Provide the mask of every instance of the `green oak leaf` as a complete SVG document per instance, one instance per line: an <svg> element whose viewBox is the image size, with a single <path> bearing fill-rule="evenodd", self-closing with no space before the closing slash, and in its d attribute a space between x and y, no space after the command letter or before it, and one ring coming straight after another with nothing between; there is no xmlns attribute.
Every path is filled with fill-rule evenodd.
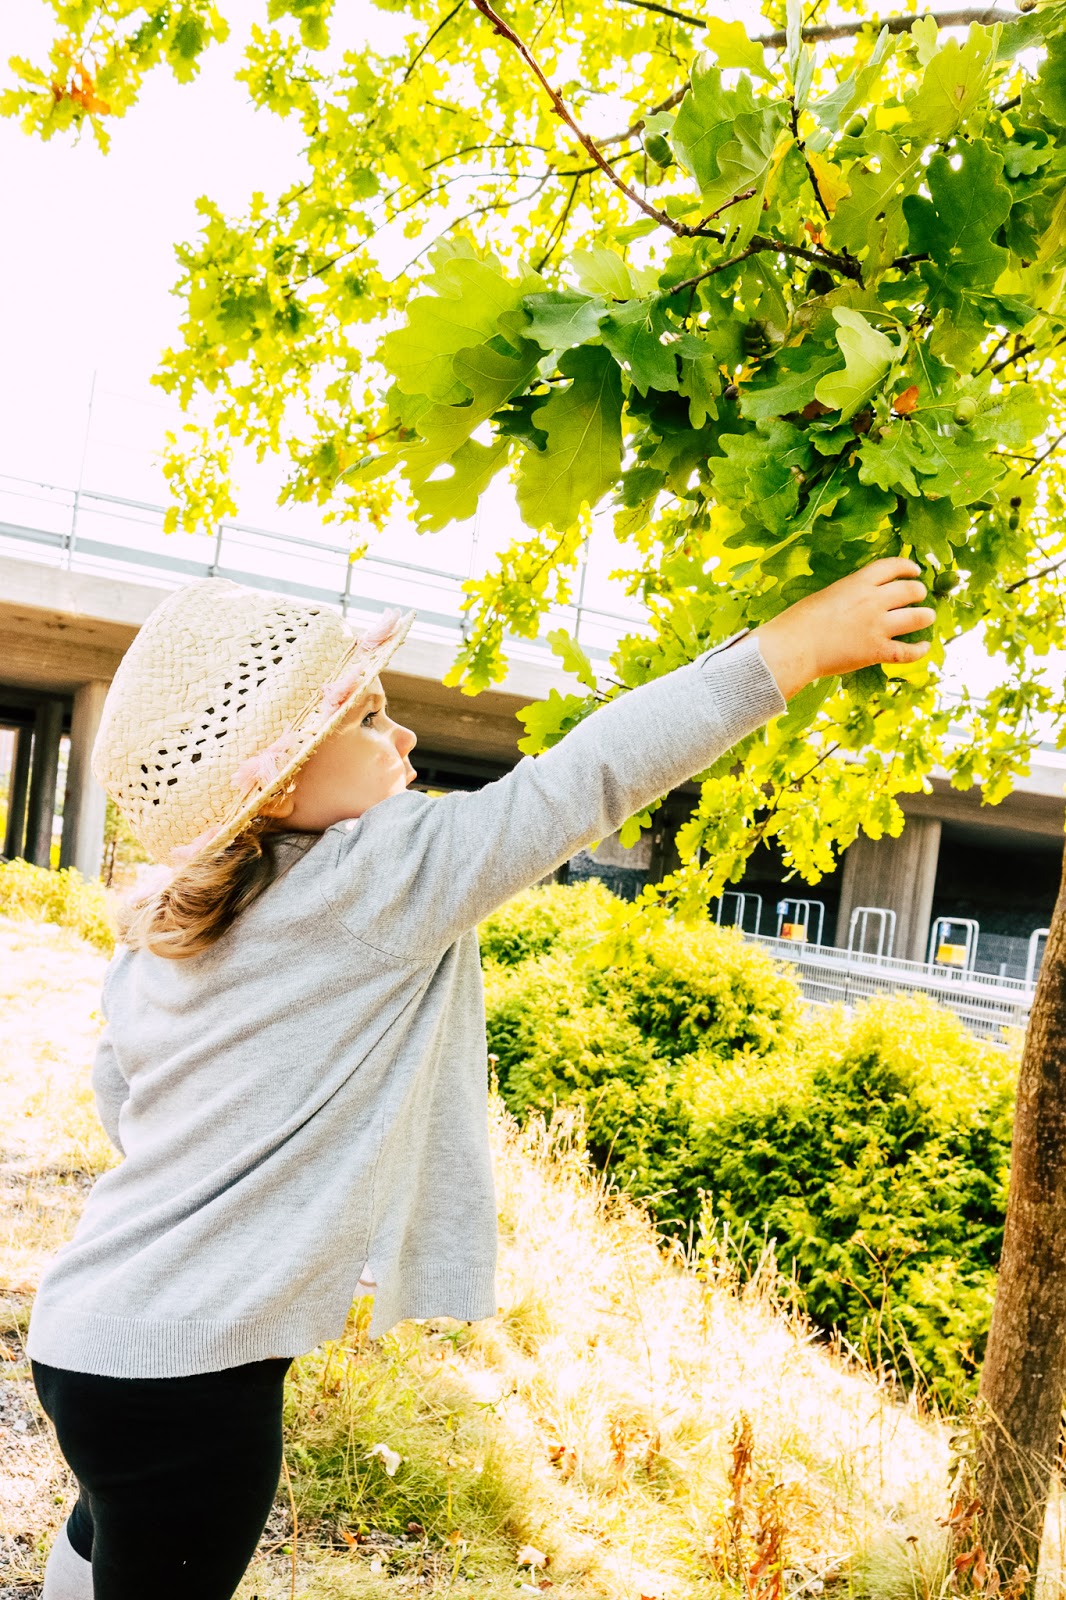
<svg viewBox="0 0 1066 1600"><path fill-rule="evenodd" d="M469 439L442 465L436 451L426 451L425 462L435 474L447 469L442 476L423 477L421 473L423 462L417 447L406 454L405 462L415 504L414 519L417 527L424 532L439 531L454 522L466 521L475 515L481 494L506 462L511 442L505 439L488 446Z"/></svg>
<svg viewBox="0 0 1066 1600"><path fill-rule="evenodd" d="M848 542L869 539L881 526L888 515L895 509L897 502L896 494L871 484L855 481L852 477L845 492L829 514L824 525L827 534L835 541Z"/></svg>
<svg viewBox="0 0 1066 1600"><path fill-rule="evenodd" d="M545 700L535 702L518 710L515 715L524 723L526 733L516 747L525 754L536 755L558 743L571 728L577 725L592 708L587 698L570 694L563 695L553 687Z"/></svg>
<svg viewBox="0 0 1066 1600"><path fill-rule="evenodd" d="M927 459L925 435L915 429L909 421L903 419L888 427L886 435L866 436L859 450L859 476L861 481L887 491L896 490L917 498L921 492L916 474L934 471L936 466Z"/></svg>
<svg viewBox="0 0 1066 1600"><path fill-rule="evenodd" d="M572 526L585 503L593 507L616 482L621 467L621 426L622 390L620 369L611 354L600 346L584 346L566 353L558 364L561 373L572 380L567 387L554 389L547 401L532 413L533 422L547 434L547 445L542 452L527 451L523 457L517 487L518 510L526 524L537 529L550 525L560 532Z"/></svg>
<svg viewBox="0 0 1066 1600"><path fill-rule="evenodd" d="M930 499L924 495L917 499L909 499L906 504L906 515L901 535L913 548L919 560L931 554L943 568L954 563L954 547L964 543L970 522L970 516L966 509L954 506L948 498Z"/></svg>
<svg viewBox="0 0 1066 1600"><path fill-rule="evenodd" d="M536 343L545 351L562 351L595 339L601 318L607 310L607 301L600 296L590 296L571 291L553 291L526 296L524 304L530 320L524 331L526 337Z"/></svg>
<svg viewBox="0 0 1066 1600"><path fill-rule="evenodd" d="M833 314L838 324L837 341L846 363L843 371L834 371L820 378L814 388L814 397L830 408L841 410L841 421L846 421L869 399L884 381L892 364L902 353L902 341L898 348L882 333L873 327L861 313L847 307L833 307Z"/></svg>
<svg viewBox="0 0 1066 1600"><path fill-rule="evenodd" d="M962 301L964 289L992 285L1009 262L1008 252L991 238L1011 210L1011 192L1001 178L1003 159L983 140L963 144L951 157L940 151L931 158L925 175L930 197L913 194L906 197L903 207L909 231L909 250L928 254L930 261L922 263L921 272L930 287L930 310L956 309Z"/></svg>
<svg viewBox="0 0 1066 1600"><path fill-rule="evenodd" d="M646 394L649 389L664 391L677 389L679 379L675 349L678 336L668 319L653 301L633 300L618 306L605 316L600 326L600 338L641 393Z"/></svg>
<svg viewBox="0 0 1066 1600"><path fill-rule="evenodd" d="M854 110L868 100L871 91L883 72L886 63L896 47L896 41L885 26L880 32L873 50L868 54L861 52L856 58L858 63L850 74L841 80L835 89L817 102L810 105L809 109L828 130L837 132Z"/></svg>
<svg viewBox="0 0 1066 1600"><path fill-rule="evenodd" d="M528 270L518 283L507 280L494 262L463 254L452 254L439 261L428 282L431 292L408 302L406 325L385 335L378 353L403 393L421 394L439 402L455 404L468 396L453 368L452 357L462 349L480 344L495 335L499 317L518 307L527 294L546 287L539 275Z"/></svg>
<svg viewBox="0 0 1066 1600"><path fill-rule="evenodd" d="M721 68L740 68L771 82L774 75L766 65L764 48L752 38L749 31L741 21L728 22L709 15L705 22L704 38Z"/></svg>
<svg viewBox="0 0 1066 1600"><path fill-rule="evenodd" d="M1006 462L990 453L989 444L968 428L957 429L950 435L939 433L923 425L916 417L911 425L925 434L925 455L930 467L924 469L930 473L923 485L923 494L948 496L953 506L964 506L985 496L1006 471Z"/></svg>
<svg viewBox="0 0 1066 1600"><path fill-rule="evenodd" d="M679 393L689 400L689 422L694 429L701 429L709 419L716 419L718 415L718 399L722 392L723 382L718 354L711 340L685 333L673 347L680 364Z"/></svg>
<svg viewBox="0 0 1066 1600"><path fill-rule="evenodd" d="M854 162L845 170L851 193L840 200L826 230L833 249L850 251L876 270L898 254L904 229L901 192L919 164L919 155L904 151L888 133L881 131L870 136L865 157Z"/></svg>
<svg viewBox="0 0 1066 1600"><path fill-rule="evenodd" d="M620 481L618 500L621 505L628 509L633 509L648 504L664 486L666 481L665 474L660 470L646 466L637 466L624 473Z"/></svg>
<svg viewBox="0 0 1066 1600"><path fill-rule="evenodd" d="M528 384L535 374L541 353L535 345L529 343L507 356L488 344L460 350L450 359L454 378L470 398L466 403L452 406L433 404L420 411L415 424L424 441L436 451L441 459L451 455L487 419Z"/></svg>
<svg viewBox="0 0 1066 1600"><path fill-rule="evenodd" d="M811 342L806 342L801 345L781 348L771 366L760 369L760 377L767 380L743 386L738 407L742 415L755 420L799 411L815 397L816 386L822 376L837 366L839 355Z"/></svg>
<svg viewBox="0 0 1066 1600"><path fill-rule="evenodd" d="M588 656L574 637L563 627L547 633L546 639L553 652L561 658L564 670L573 674L589 689L595 691L597 687L597 679Z"/></svg>
<svg viewBox="0 0 1066 1600"><path fill-rule="evenodd" d="M717 498L734 509L746 504L751 515L778 538L786 533L798 507L800 482L797 474L805 471L810 459L810 447L801 430L779 419L757 423L756 428L741 434L722 434L719 441L724 456L711 458L707 466L712 475Z"/></svg>
<svg viewBox="0 0 1066 1600"><path fill-rule="evenodd" d="M1044 115L1060 127L1066 128L1066 34L1057 31L1047 40L1047 53L1041 66L1038 79L1033 91L1034 98Z"/></svg>
<svg viewBox="0 0 1066 1600"><path fill-rule="evenodd" d="M912 131L917 139L929 141L946 139L956 133L982 100L998 43L998 29L972 24L965 44L950 36L929 60L921 85L906 101Z"/></svg>
<svg viewBox="0 0 1066 1600"><path fill-rule="evenodd" d="M600 296L616 299L627 300L633 296L635 285L629 267L616 252L601 245L585 250L575 251L571 257L571 262L577 274L582 289L591 296Z"/></svg>
<svg viewBox="0 0 1066 1600"><path fill-rule="evenodd" d="M786 102L754 100L750 79L742 75L734 90L723 89L720 69L700 61L694 67L689 90L675 119L673 136L675 153L700 185L702 201L711 210L752 189L754 195L731 215L728 222L735 223L737 210L744 213L739 242L744 242L744 234L752 232L760 210L777 138L785 122Z"/></svg>

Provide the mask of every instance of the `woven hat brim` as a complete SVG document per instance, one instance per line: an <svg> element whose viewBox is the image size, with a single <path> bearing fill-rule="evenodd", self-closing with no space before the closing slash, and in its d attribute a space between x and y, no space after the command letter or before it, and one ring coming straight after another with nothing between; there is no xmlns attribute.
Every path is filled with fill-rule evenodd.
<svg viewBox="0 0 1066 1600"><path fill-rule="evenodd" d="M168 862L177 871L183 871L191 864L219 853L231 843L268 800L282 791L314 752L364 695L367 687L380 673L404 640L415 617L412 610L401 621L388 639L365 653L365 666L360 678L340 706L316 728L312 736L269 783L256 783L222 820L218 832L200 848L176 864ZM355 638L350 647L343 652L332 670L333 676L338 676L363 647L361 640Z"/></svg>

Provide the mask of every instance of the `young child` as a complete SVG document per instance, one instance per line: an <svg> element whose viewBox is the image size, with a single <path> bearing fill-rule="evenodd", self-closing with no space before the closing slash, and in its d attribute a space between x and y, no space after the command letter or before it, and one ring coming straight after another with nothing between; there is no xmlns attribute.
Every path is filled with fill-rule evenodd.
<svg viewBox="0 0 1066 1600"><path fill-rule="evenodd" d="M123 912L122 942L104 977L102 1033L92 1074L101 1120L124 1159L94 1185L74 1235L47 1268L27 1336L35 1384L81 1492L47 1564L45 1600L229 1600L252 1556L279 1484L283 1376L294 1357L342 1333L355 1291L374 1288L371 1337L407 1318L494 1316L497 1219L488 1139L486 1041L476 924L496 907L723 754L813 679L875 663L916 661L929 647L899 637L934 621L913 561L880 559L760 626L600 708L554 747L480 790L435 798L410 789L415 735L389 717L379 677L414 616L393 613L358 639L335 612L208 578L171 593L148 617L113 678L93 754L93 769L159 867L162 881Z"/></svg>

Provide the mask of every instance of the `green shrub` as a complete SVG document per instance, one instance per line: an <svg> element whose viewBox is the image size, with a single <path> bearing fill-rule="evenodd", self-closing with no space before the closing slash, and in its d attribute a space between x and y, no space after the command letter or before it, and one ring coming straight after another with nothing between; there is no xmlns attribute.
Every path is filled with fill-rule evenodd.
<svg viewBox="0 0 1066 1600"><path fill-rule="evenodd" d="M589 879L579 884L538 886L519 893L480 925L479 938L483 964L513 966L550 951L575 951L592 943L605 927L617 899L599 879Z"/></svg>
<svg viewBox="0 0 1066 1600"><path fill-rule="evenodd" d="M837 1328L874 1358L888 1358L903 1376L919 1375L942 1400L952 1405L972 1387L987 1336L1006 1200L1015 1061L1008 1053L976 1038L950 1013L921 996L873 999L848 1017L838 1012L817 1019L793 1054L748 1070L707 1076L705 1062L695 1063L680 1092L691 1107L690 1140L694 1176L701 1174L715 1212L734 1229L774 1239L782 1266L793 1267L807 1311L820 1326Z"/></svg>
<svg viewBox="0 0 1066 1600"><path fill-rule="evenodd" d="M800 1011L798 990L762 950L747 944L737 932L708 924L688 931L660 930L630 949L627 960L604 968L582 957L606 927L616 899L600 883L545 887L529 890L481 926L489 1047L496 1056L500 1092L518 1117L577 1099L585 1110L589 1154L621 1187L644 1196L663 1195L687 1169L688 1112L675 1089L677 1066L697 1047L711 1058L758 1057L775 1048L797 1027Z"/></svg>
<svg viewBox="0 0 1066 1600"><path fill-rule="evenodd" d="M520 1120L557 1102L582 1102L590 1157L618 1186L646 1198L662 1232L686 1236L709 1209L754 1260L772 1238L783 1269L794 1272L801 1304L812 1318L953 1405L972 1388L987 1334L1004 1215L1016 1060L1010 1053L973 1037L954 1016L923 997L877 999L846 1015L841 1009L803 1017L798 990L762 949L712 925L654 932L611 966L599 968L581 955L609 921L613 896L588 885L531 889L482 927L489 1039L502 1096Z"/></svg>
<svg viewBox="0 0 1066 1600"><path fill-rule="evenodd" d="M101 885L84 879L75 867L54 870L31 864L19 858L0 864L0 914L48 921L72 928L90 943L109 954L114 950L115 932L108 910L108 901Z"/></svg>

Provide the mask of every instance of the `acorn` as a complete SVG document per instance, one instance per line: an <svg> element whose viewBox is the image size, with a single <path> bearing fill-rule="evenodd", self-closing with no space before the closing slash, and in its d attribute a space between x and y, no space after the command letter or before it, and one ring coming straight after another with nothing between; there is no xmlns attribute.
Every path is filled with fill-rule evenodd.
<svg viewBox="0 0 1066 1600"><path fill-rule="evenodd" d="M723 396L726 401L736 401L739 396L739 387L734 383L730 383L725 388L723 392Z"/></svg>
<svg viewBox="0 0 1066 1600"><path fill-rule="evenodd" d="M867 119L865 115L857 112L847 123L844 130L845 137L858 138L866 131Z"/></svg>
<svg viewBox="0 0 1066 1600"><path fill-rule="evenodd" d="M650 132L645 134L643 141L644 148L647 154L656 165L663 169L670 167L674 161L673 153L669 142L663 134L656 132Z"/></svg>
<svg viewBox="0 0 1066 1600"><path fill-rule="evenodd" d="M960 580L960 575L956 569L946 569L937 573L933 583L933 591L935 595L942 596L946 595L956 588Z"/></svg>
<svg viewBox="0 0 1066 1600"><path fill-rule="evenodd" d="M977 413L978 407L976 399L970 395L963 395L957 400L954 410L954 420L956 424L963 427L969 425L974 419Z"/></svg>
<svg viewBox="0 0 1066 1600"><path fill-rule="evenodd" d="M1017 531L1020 525L1020 519L1018 511L1012 511L1008 518L1008 529L1012 532Z"/></svg>
<svg viewBox="0 0 1066 1600"><path fill-rule="evenodd" d="M1016 510L1021 506L1022 502L1021 496L1016 494L1010 497L1009 506L1010 504L1011 509Z"/></svg>

